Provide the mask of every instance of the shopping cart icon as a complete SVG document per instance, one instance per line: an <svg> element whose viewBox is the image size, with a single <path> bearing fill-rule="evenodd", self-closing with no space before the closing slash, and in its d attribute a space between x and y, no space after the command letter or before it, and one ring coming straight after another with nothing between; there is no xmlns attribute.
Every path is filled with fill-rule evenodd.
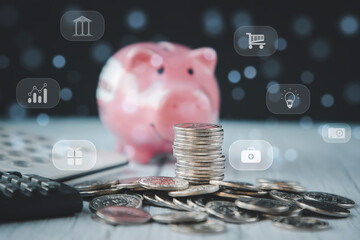
<svg viewBox="0 0 360 240"><path fill-rule="evenodd" d="M264 43L265 38L263 34L255 34L247 33L245 34L249 36L249 49L252 49L253 47L253 45L259 45L259 48L262 49L264 48L265 42Z"/></svg>

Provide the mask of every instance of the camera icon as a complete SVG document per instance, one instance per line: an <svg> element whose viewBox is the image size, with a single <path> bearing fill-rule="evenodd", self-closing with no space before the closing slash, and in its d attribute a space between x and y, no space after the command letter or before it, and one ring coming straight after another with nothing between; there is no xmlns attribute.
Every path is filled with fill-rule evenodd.
<svg viewBox="0 0 360 240"><path fill-rule="evenodd" d="M346 136L346 132L345 128L334 128L330 127L328 130L328 138L331 139L344 139Z"/></svg>
<svg viewBox="0 0 360 240"><path fill-rule="evenodd" d="M351 137L351 128L348 124L344 123L333 123L329 124L325 124L322 128L322 137L325 142L330 143L345 143L349 141Z"/></svg>

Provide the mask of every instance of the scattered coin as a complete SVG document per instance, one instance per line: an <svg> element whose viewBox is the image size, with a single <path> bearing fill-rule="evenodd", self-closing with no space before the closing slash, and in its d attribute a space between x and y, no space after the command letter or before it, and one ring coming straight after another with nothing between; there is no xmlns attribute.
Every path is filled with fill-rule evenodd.
<svg viewBox="0 0 360 240"><path fill-rule="evenodd" d="M147 203L149 203L153 205L162 207L166 207L166 206L162 204L156 199L155 198L155 192L151 191L147 192L146 192L142 194L142 195Z"/></svg>
<svg viewBox="0 0 360 240"><path fill-rule="evenodd" d="M346 208L350 208L354 207L355 203L353 200L337 195L329 193L321 192L308 192L304 194L304 198L310 200L312 200L324 202L335 204L341 207Z"/></svg>
<svg viewBox="0 0 360 240"><path fill-rule="evenodd" d="M121 179L115 184L113 184L113 187L128 188L139 188L141 187L139 183L137 182L142 178L138 177L133 178Z"/></svg>
<svg viewBox="0 0 360 240"><path fill-rule="evenodd" d="M183 209L179 207L173 203L173 198L166 193L156 193L155 195L155 199L162 205L172 209L178 210L182 210Z"/></svg>
<svg viewBox="0 0 360 240"><path fill-rule="evenodd" d="M196 186L191 186L187 189L179 191L173 191L169 192L169 196L176 197L186 197L190 196L207 194L215 192L219 190L219 186L215 185L194 185Z"/></svg>
<svg viewBox="0 0 360 240"><path fill-rule="evenodd" d="M174 190L181 190L186 189L190 186L189 185L188 181L185 180L180 178L166 177L160 177L155 176L151 177L147 177L141 178L138 182L141 186L147 189L158 190L169 190L167 191Z"/></svg>
<svg viewBox="0 0 360 240"><path fill-rule="evenodd" d="M283 192L275 190L271 190L270 192L270 196L275 199L277 200L289 202L292 202L304 198L301 195L294 193Z"/></svg>
<svg viewBox="0 0 360 240"><path fill-rule="evenodd" d="M142 209L132 207L118 206L108 206L97 210L96 212L96 216L104 220L105 222L113 224L123 224L127 225L130 224L141 224L147 222L151 219L151 215L149 213Z"/></svg>
<svg viewBox="0 0 360 240"><path fill-rule="evenodd" d="M226 231L226 226L224 222L216 220L207 220L206 222L193 224L171 224L169 225L170 229L178 232L189 233L210 234L214 233L218 233Z"/></svg>
<svg viewBox="0 0 360 240"><path fill-rule="evenodd" d="M190 206L188 204L186 200L187 199L181 198L173 198L173 203L180 208L186 211L193 211L193 208Z"/></svg>
<svg viewBox="0 0 360 240"><path fill-rule="evenodd" d="M241 197L249 197L245 195L231 194L233 193L221 192L215 192L217 193L213 193L217 196L226 198L230 198L237 199Z"/></svg>
<svg viewBox="0 0 360 240"><path fill-rule="evenodd" d="M206 208L204 206L198 205L198 204L194 202L192 198L188 198L187 200L187 204L195 211L199 211L206 212Z"/></svg>
<svg viewBox="0 0 360 240"><path fill-rule="evenodd" d="M289 207L287 203L281 201L269 199L261 198L245 197L241 197L236 200L235 203L237 207L249 210L257 211L272 214L276 214L288 211Z"/></svg>
<svg viewBox="0 0 360 240"><path fill-rule="evenodd" d="M174 213L161 214L155 215L152 217L154 221L161 223L167 223L165 224L176 223L193 223L206 221L208 216L206 213L202 212L172 212Z"/></svg>
<svg viewBox="0 0 360 240"><path fill-rule="evenodd" d="M260 178L261 179L256 179L257 182L261 184L262 183L268 183L277 184L292 185L300 185L300 183L295 181L283 181L270 179Z"/></svg>
<svg viewBox="0 0 360 240"><path fill-rule="evenodd" d="M103 188L105 189L93 190L87 191L83 191L79 192L82 197L92 197L105 195L109 194L113 194L122 193L123 191L123 189L121 188L107 188L109 189Z"/></svg>
<svg viewBox="0 0 360 240"><path fill-rule="evenodd" d="M306 190L303 186L299 185L291 185L293 184L288 185L276 183L261 183L259 186L260 189L263 190L277 190L289 192L301 193L306 191Z"/></svg>
<svg viewBox="0 0 360 240"><path fill-rule="evenodd" d="M239 209L233 202L225 201L212 201L206 204L206 210L208 213L220 218L225 221L227 222L236 223L244 223L255 222L259 220L259 215L257 212L249 211L243 209Z"/></svg>
<svg viewBox="0 0 360 240"><path fill-rule="evenodd" d="M309 210L313 212L329 216L338 217L345 217L349 216L350 212L346 209L334 204L323 202L316 201L312 200L302 199L300 199L295 202L301 207L301 208Z"/></svg>
<svg viewBox="0 0 360 240"><path fill-rule="evenodd" d="M320 220L314 218L304 217L280 217L272 219L273 224L276 226L285 228L289 229L310 230L321 230L329 228L329 226L328 222Z"/></svg>
<svg viewBox="0 0 360 240"><path fill-rule="evenodd" d="M263 191L259 190L258 192L250 191L240 191L236 190L228 189L225 187L221 187L220 190L221 191L223 192L232 194L237 195L243 195L250 196L263 197L267 195L268 195L268 193L267 191Z"/></svg>
<svg viewBox="0 0 360 240"><path fill-rule="evenodd" d="M130 207L139 208L142 206L142 201L138 196L126 194L113 194L109 195L105 195L98 197L97 197L90 201L89 206L89 207L92 212L96 212L98 209L109 206L126 206Z"/></svg>
<svg viewBox="0 0 360 240"><path fill-rule="evenodd" d="M252 184L250 183L243 182L225 181L212 180L208 183L212 184L222 186L232 190L244 191L252 191L257 192L260 190Z"/></svg>
<svg viewBox="0 0 360 240"><path fill-rule="evenodd" d="M86 191L102 189L106 188L110 188L110 187L118 182L118 180L114 179L108 180L110 179L97 179L99 180L94 180L86 181L73 185L73 187L80 191Z"/></svg>

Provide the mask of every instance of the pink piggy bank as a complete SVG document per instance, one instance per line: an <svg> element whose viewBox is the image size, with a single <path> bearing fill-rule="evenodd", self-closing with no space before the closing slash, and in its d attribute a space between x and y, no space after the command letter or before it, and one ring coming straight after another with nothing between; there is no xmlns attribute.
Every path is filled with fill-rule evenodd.
<svg viewBox="0 0 360 240"><path fill-rule="evenodd" d="M96 95L101 119L106 126L116 135L117 143L117 149L126 153L130 159L142 163L147 163L155 154L168 152L172 152L172 142L174 138L173 125L177 123L192 122L205 122L214 123L218 121L220 99L218 86L214 74L217 58L215 50L206 47L192 50L187 47L169 42L151 43L146 42L129 45L116 52L107 62L102 70Z"/></svg>

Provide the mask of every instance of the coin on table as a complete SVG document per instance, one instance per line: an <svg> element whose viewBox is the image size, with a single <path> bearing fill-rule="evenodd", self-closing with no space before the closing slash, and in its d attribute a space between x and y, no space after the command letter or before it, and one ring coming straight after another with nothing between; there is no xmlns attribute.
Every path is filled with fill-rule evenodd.
<svg viewBox="0 0 360 240"><path fill-rule="evenodd" d="M218 124L204 123L178 123L180 124L175 124L173 128L176 132L176 130L193 131L217 131L220 129L222 129L222 125Z"/></svg>
<svg viewBox="0 0 360 240"><path fill-rule="evenodd" d="M130 207L120 206L108 206L97 210L95 215L104 220L108 223L113 224L126 224L124 225L133 224L140 224L148 222L151 218L151 216L149 213L142 209Z"/></svg>
<svg viewBox="0 0 360 240"><path fill-rule="evenodd" d="M138 182L141 186L148 189L159 190L182 190L186 189L190 186L189 185L188 181L185 180L180 178L172 177L166 177L155 176L151 177L147 177L141 178Z"/></svg>
<svg viewBox="0 0 360 240"><path fill-rule="evenodd" d="M276 190L290 192L301 193L306 191L306 190L303 186L299 185L290 185L274 184L262 183L264 184L260 184L259 187L262 190Z"/></svg>
<svg viewBox="0 0 360 240"><path fill-rule="evenodd" d="M106 179L99 179L97 180L92 180L86 181L79 183L73 185L73 187L80 191L86 191L102 189L109 188L113 185L118 183L118 180L116 179L110 179L112 180Z"/></svg>
<svg viewBox="0 0 360 240"><path fill-rule="evenodd" d="M242 191L229 189L225 187L220 187L220 191L227 193L228 193L236 195L242 195L251 196L262 197L268 195L268 193L267 191L263 191L259 190L258 192L252 191Z"/></svg>
<svg viewBox="0 0 360 240"><path fill-rule="evenodd" d="M187 198L187 200L186 200L188 205L195 211L197 211L206 212L206 208L204 206L198 205L198 204L194 202L192 198Z"/></svg>
<svg viewBox="0 0 360 240"><path fill-rule="evenodd" d="M195 186L191 186L187 189L179 191L173 191L169 192L169 196L176 197L185 197L199 195L208 194L213 193L219 190L219 186L215 185L193 185Z"/></svg>
<svg viewBox="0 0 360 240"><path fill-rule="evenodd" d="M309 210L313 212L318 213L324 215L336 217L345 217L349 216L350 212L350 211L337 205L325 202L321 202L312 200L302 199L300 199L295 202L301 207L301 208Z"/></svg>
<svg viewBox="0 0 360 240"><path fill-rule="evenodd" d="M79 192L82 197L92 197L104 195L113 194L122 193L123 191L123 189L121 188L110 188L108 189L100 189L96 190L82 191Z"/></svg>
<svg viewBox="0 0 360 240"><path fill-rule="evenodd" d="M165 206L156 199L155 198L155 192L151 191L146 192L142 193L143 198L145 199L146 203L149 203L156 206L165 207Z"/></svg>
<svg viewBox="0 0 360 240"><path fill-rule="evenodd" d="M181 210L183 209L179 207L173 203L173 198L166 193L162 193L160 192L155 194L155 199L162 205L169 208L177 210Z"/></svg>
<svg viewBox="0 0 360 240"><path fill-rule="evenodd" d="M355 203L354 201L345 197L329 193L321 192L308 192L304 194L304 198L310 200L312 200L324 202L335 204L341 207L346 208L350 208L354 207Z"/></svg>
<svg viewBox="0 0 360 240"><path fill-rule="evenodd" d="M92 199L89 204L89 207L92 212L94 212L99 209L104 207L111 206L126 206L130 207L139 208L142 206L142 200L138 196L127 194L112 194L110 195L105 195Z"/></svg>
<svg viewBox="0 0 360 240"><path fill-rule="evenodd" d="M276 214L288 211L289 207L287 203L285 202L280 201L271 199L260 198L246 197L241 197L236 200L235 203L237 207L249 210L262 212L272 214Z"/></svg>
<svg viewBox="0 0 360 240"><path fill-rule="evenodd" d="M300 185L300 183L295 181L289 181L277 180L271 179L259 178L261 179L257 179L255 180L259 183L267 183L278 184L293 185Z"/></svg>
<svg viewBox="0 0 360 240"><path fill-rule="evenodd" d="M114 185L113 186L113 187L128 188L139 188L141 187L139 183L138 184L138 180L140 180L140 177L137 177L133 178L129 178L117 180L119 181Z"/></svg>
<svg viewBox="0 0 360 240"><path fill-rule="evenodd" d="M169 225L170 229L178 232L189 233L209 234L222 232L226 231L226 225L224 222L216 220L208 220L206 221L201 223L191 224L171 224Z"/></svg>
<svg viewBox="0 0 360 240"><path fill-rule="evenodd" d="M232 193L223 192L219 191L221 192L217 192L213 194L219 197L228 198L230 198L237 199L241 197L249 197L245 195L232 194Z"/></svg>
<svg viewBox="0 0 360 240"><path fill-rule="evenodd" d="M280 217L272 219L272 223L276 226L295 230L323 230L329 228L329 226L328 222L316 219L317 218L303 217Z"/></svg>
<svg viewBox="0 0 360 240"><path fill-rule="evenodd" d="M261 215L267 218L272 219L276 217L292 217L299 216L302 214L303 210L304 209L300 208L294 201L292 202L284 202L289 208L289 210L284 212L278 213L270 213L272 214L266 213L264 213Z"/></svg>
<svg viewBox="0 0 360 240"><path fill-rule="evenodd" d="M206 221L208 216L206 213L202 212L196 212L192 211L194 212L176 212L164 214L159 214L152 216L153 220L160 223L164 223L168 224L173 223L193 223Z"/></svg>
<svg viewBox="0 0 360 240"><path fill-rule="evenodd" d="M190 206L188 204L185 198L173 198L173 203L177 206L183 210L188 211L193 211L194 209Z"/></svg>
<svg viewBox="0 0 360 240"><path fill-rule="evenodd" d="M259 214L256 212L240 209L232 202L226 201L211 201L206 204L205 208L208 213L220 218L225 221L227 222L236 223L244 223L255 222L259 220Z"/></svg>
<svg viewBox="0 0 360 240"><path fill-rule="evenodd" d="M237 190L245 190L258 192L260 190L252 184L251 183L241 182L229 181L225 181L211 180L210 183L211 184L222 186L223 186L230 189Z"/></svg>
<svg viewBox="0 0 360 240"><path fill-rule="evenodd" d="M289 202L292 202L303 198L300 194L285 192L275 190L271 190L270 192L270 196L275 199L277 200Z"/></svg>

